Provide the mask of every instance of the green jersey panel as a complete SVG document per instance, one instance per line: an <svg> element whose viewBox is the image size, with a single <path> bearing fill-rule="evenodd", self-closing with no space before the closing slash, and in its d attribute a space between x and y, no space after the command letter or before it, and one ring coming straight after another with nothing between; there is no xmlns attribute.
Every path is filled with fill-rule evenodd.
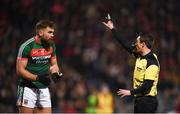
<svg viewBox="0 0 180 114"><path fill-rule="evenodd" d="M26 68L28 71L32 73L37 75L48 74L50 66L51 58L56 56L56 48L54 43L49 47L51 48L46 48L42 46L43 45L37 43L34 38L31 38L21 45L21 46L18 53L18 59L23 60L23 59L27 59L28 61ZM38 88L46 88L47 86L37 81L31 81L32 85ZM26 81L28 81L21 77L20 79L20 83Z"/></svg>

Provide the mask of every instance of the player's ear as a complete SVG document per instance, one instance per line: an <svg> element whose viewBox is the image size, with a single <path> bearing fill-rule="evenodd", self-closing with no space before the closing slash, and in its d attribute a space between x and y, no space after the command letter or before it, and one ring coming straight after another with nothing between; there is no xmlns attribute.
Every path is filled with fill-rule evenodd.
<svg viewBox="0 0 180 114"><path fill-rule="evenodd" d="M38 32L38 35L41 36L43 35L43 30L41 28Z"/></svg>

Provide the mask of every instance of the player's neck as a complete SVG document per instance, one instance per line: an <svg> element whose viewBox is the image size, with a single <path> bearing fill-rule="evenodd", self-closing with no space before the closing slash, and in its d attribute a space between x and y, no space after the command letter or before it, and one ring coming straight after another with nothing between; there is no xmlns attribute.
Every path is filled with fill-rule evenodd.
<svg viewBox="0 0 180 114"><path fill-rule="evenodd" d="M36 35L35 37L34 35L35 42L39 44L41 44L41 41L38 35Z"/></svg>

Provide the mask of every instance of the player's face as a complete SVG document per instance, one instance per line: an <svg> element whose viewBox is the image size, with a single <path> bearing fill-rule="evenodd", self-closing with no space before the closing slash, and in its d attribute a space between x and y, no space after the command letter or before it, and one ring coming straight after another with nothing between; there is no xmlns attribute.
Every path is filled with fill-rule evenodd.
<svg viewBox="0 0 180 114"><path fill-rule="evenodd" d="M136 51L139 53L143 52L142 51L143 46L144 48L144 43L140 42L140 36L138 36L136 40L135 47L136 45Z"/></svg>
<svg viewBox="0 0 180 114"><path fill-rule="evenodd" d="M45 42L49 44L53 42L54 34L54 29L49 27L48 27L44 29L42 29L41 34L41 39L44 43Z"/></svg>

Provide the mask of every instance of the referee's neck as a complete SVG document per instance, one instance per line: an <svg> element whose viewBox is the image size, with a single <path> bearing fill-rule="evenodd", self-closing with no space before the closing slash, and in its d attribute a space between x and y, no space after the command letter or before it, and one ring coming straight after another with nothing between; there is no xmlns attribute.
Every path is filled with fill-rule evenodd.
<svg viewBox="0 0 180 114"><path fill-rule="evenodd" d="M151 52L151 49L148 49L148 48L144 50L141 55L144 56Z"/></svg>

